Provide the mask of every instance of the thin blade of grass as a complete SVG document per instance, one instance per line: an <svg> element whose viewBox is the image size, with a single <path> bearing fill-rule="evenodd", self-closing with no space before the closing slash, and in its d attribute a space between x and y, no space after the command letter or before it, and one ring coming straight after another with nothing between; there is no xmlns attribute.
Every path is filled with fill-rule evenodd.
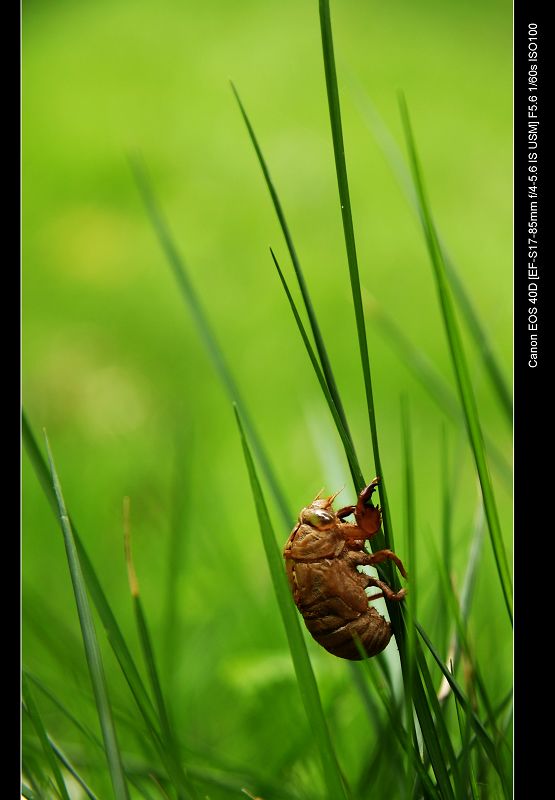
<svg viewBox="0 0 555 800"><path fill-rule="evenodd" d="M231 81L231 86L255 151L288 249L309 321L324 377L345 432L350 441L353 451L354 447L344 410L323 339L304 276L284 213L282 206L254 131L235 85ZM357 488L359 492L365 484L361 483Z"/></svg>
<svg viewBox="0 0 555 800"><path fill-rule="evenodd" d="M414 472L412 452L412 441L411 426L408 399L404 395L401 399L401 420L405 474L405 519L408 560L408 568L411 578L411 584L406 604L407 620L406 650L407 668L404 683L404 690L407 744L406 752L410 760L411 743L414 748L418 750L418 743L415 726L413 703L413 691L415 667L415 634L414 621L417 616L417 591L418 583L416 557L415 523L416 519L414 485ZM407 787L408 795L411 787Z"/></svg>
<svg viewBox="0 0 555 800"><path fill-rule="evenodd" d="M421 760L418 749L414 747L414 741L402 724L400 714L393 697L388 695L375 672L370 660L366 657L360 661L365 670L385 710L402 751L408 752L411 763L422 783L422 788L426 797L441 798L442 796L431 780ZM366 656L360 640L357 644L362 655ZM410 745L407 751L407 744Z"/></svg>
<svg viewBox="0 0 555 800"><path fill-rule="evenodd" d="M481 322L468 293L438 231L438 239L444 257L446 269L450 284L464 320L476 346L478 357L482 359L494 390L504 412L504 417L512 428L513 408L511 392L493 348L490 337ZM417 193L412 182L410 173L400 149L372 103L357 81L357 104L405 193L410 204L418 216L422 219Z"/></svg>
<svg viewBox="0 0 555 800"><path fill-rule="evenodd" d="M344 426L340 415L328 385L301 319L292 296L273 250L270 248L271 254L294 317L313 368L335 423L343 445L353 480L359 491L364 485L364 480L351 438Z"/></svg>
<svg viewBox="0 0 555 800"><path fill-rule="evenodd" d="M461 708L457 698L455 698L455 703L457 718L461 740L461 757L460 762L461 770L461 777L465 785L470 785L471 794L472 800L478 800L478 794L474 772L472 767L470 746L469 748L471 729L468 718L462 719Z"/></svg>
<svg viewBox="0 0 555 800"><path fill-rule="evenodd" d="M401 95L400 102L401 112L414 178L419 200L425 237L434 271L440 304L461 402L464 411L467 431L479 478L490 537L502 590L508 614L512 625L512 585L509 566L501 531L495 499L487 462L478 411L449 288L443 256L438 240L424 188L420 165L417 153L405 99Z"/></svg>
<svg viewBox="0 0 555 800"><path fill-rule="evenodd" d="M94 732L80 722L77 718L41 680L24 668L22 674L47 697L72 724L88 739L102 749L103 745L101 741Z"/></svg>
<svg viewBox="0 0 555 800"><path fill-rule="evenodd" d="M381 480L379 491L382 507L383 525L386 547L393 548L393 544L386 485L381 462L368 349L353 224L344 149L339 97L333 46L329 4L329 0L320 0L319 5L322 44L329 112L343 227L358 340L367 404L375 469Z"/></svg>
<svg viewBox="0 0 555 800"><path fill-rule="evenodd" d="M67 770L80 785L85 793L89 798L91 800L99 800L98 796L92 791L86 782L78 772L58 745L53 740L49 735L48 738L49 743L53 751L59 760Z"/></svg>
<svg viewBox="0 0 555 800"><path fill-rule="evenodd" d="M495 743L479 718L473 710L469 701L456 680L451 674L449 670L444 664L431 641L420 624L416 621L416 627L419 633L434 659L447 679L455 695L468 716L486 755L498 773L503 783L504 781L504 776L502 767L498 761Z"/></svg>
<svg viewBox="0 0 555 800"><path fill-rule="evenodd" d="M431 676L427 667L423 652L418 641L414 641L416 660L422 677L428 700L430 711L435 721L437 734L445 761L447 772L449 775L448 765L451 765L451 776L454 783L454 793L456 797L461 799L465 797L465 788L461 782L456 757L453 746L445 720L441 712L441 708L437 699L435 688Z"/></svg>
<svg viewBox="0 0 555 800"><path fill-rule="evenodd" d="M139 587L131 552L130 513L130 502L128 497L125 497L123 509L125 551L130 589L141 648L156 705L160 726L162 748L168 751L167 765L170 771L170 776L178 791L178 797L186 799L191 798L197 798L196 790L184 770L179 754L179 746L169 718L159 678L147 622L140 596Z"/></svg>
<svg viewBox="0 0 555 800"><path fill-rule="evenodd" d="M156 729L156 715L151 701L132 656L102 588L90 559L74 525L70 517L70 522L82 570L90 595L104 627L110 643L134 697L150 729ZM24 412L22 424L23 441L38 480L53 511L57 514L56 496L49 478L48 468Z"/></svg>
<svg viewBox="0 0 555 800"><path fill-rule="evenodd" d="M369 359L353 225L345 159L338 90L328 0L320 0L319 6L322 44L328 103L346 249L359 346L368 410L374 460L376 471L382 479L379 489L383 515L383 527L386 547L394 549L393 538L386 487L380 456ZM454 796L445 765L442 750L420 678L416 678L414 689L414 702L421 729L438 783L446 799ZM405 625L402 612L395 604L386 601L399 649L403 674L406 675L407 663L405 648ZM396 572L387 564L384 569L388 583L395 589L400 588ZM372 548L378 545L375 536L371 544Z"/></svg>
<svg viewBox="0 0 555 800"><path fill-rule="evenodd" d="M43 752L50 769L54 777L55 782L61 797L65 800L71 800L66 785L44 726L40 712L25 674L22 674L22 683L23 697L27 713L32 723L40 743Z"/></svg>
<svg viewBox="0 0 555 800"><path fill-rule="evenodd" d="M120 754L100 651L77 548L58 477L48 439L45 432L45 440L52 481L52 487L56 497L59 516L78 613L85 651L98 712L108 766L115 795L118 800L130 800Z"/></svg>
<svg viewBox="0 0 555 800"><path fill-rule="evenodd" d="M323 774L329 800L349 799L350 795L347 785L342 776L323 711L318 689L300 626L297 611L293 603L286 577L281 554L278 547L238 409L233 405L238 426L265 551L274 589L288 640L300 693L321 759Z"/></svg>
<svg viewBox="0 0 555 800"><path fill-rule="evenodd" d="M460 617L460 622L465 625L468 619L474 592L477 571L480 561L484 531L484 524L483 507L480 502L476 514L476 519L466 568L460 595L460 611L457 605L456 612ZM460 654L460 639L458 633L458 625L455 625L446 660L446 664L453 662L456 671ZM447 679L443 676L441 685L438 691L438 699L442 702L446 699L451 690ZM449 596L453 594L452 583L450 584Z"/></svg>
<svg viewBox="0 0 555 800"><path fill-rule="evenodd" d="M181 294L187 306L212 363L231 401L239 407L256 456L286 525L290 525L291 517L286 500L272 467L231 372L216 339L203 308L190 280L184 261L179 253L175 242L155 196L143 164L135 157L130 157L129 161L134 178L152 226L176 280Z"/></svg>
<svg viewBox="0 0 555 800"><path fill-rule="evenodd" d="M74 538L84 576L93 601L105 628L111 646L145 723L150 737L159 756L170 773L172 766L168 759L168 752L161 744L160 733L158 729L156 712L123 636L102 589L90 560L72 523ZM25 415L23 415L23 431L24 443L40 483L54 511L56 512L56 496L48 479L48 470Z"/></svg>
<svg viewBox="0 0 555 800"><path fill-rule="evenodd" d="M189 530L185 529L184 522L187 518L185 511L190 491L190 483L192 475L191 462L192 431L188 431L185 439L179 429L175 431L174 441L176 442L172 494L170 505L170 525L167 555L166 591L164 617L165 623L163 646L165 683L168 696L175 696L175 690L176 660L179 651L174 642L180 637L179 613L179 580L183 567L184 546L188 541Z"/></svg>
<svg viewBox="0 0 555 800"><path fill-rule="evenodd" d="M306 350L336 426L343 445L355 487L364 486L365 483L351 438L343 427L342 422L330 391L315 354L284 276L272 248L270 248L271 254L298 328ZM391 686L391 679L383 660L379 657L378 662L390 686Z"/></svg>
<svg viewBox="0 0 555 800"><path fill-rule="evenodd" d="M37 795L23 782L21 785L21 795L27 800L37 800Z"/></svg>
<svg viewBox="0 0 555 800"><path fill-rule="evenodd" d="M443 413L455 423L464 425L464 416L456 395L449 385L423 352L415 346L393 319L382 307L371 293L364 289L364 308L375 319L379 328L397 352L403 362L417 380L425 389ZM485 432L484 440L491 458L492 464L497 470L498 474L508 489L512 489L512 467L508 460L493 440Z"/></svg>

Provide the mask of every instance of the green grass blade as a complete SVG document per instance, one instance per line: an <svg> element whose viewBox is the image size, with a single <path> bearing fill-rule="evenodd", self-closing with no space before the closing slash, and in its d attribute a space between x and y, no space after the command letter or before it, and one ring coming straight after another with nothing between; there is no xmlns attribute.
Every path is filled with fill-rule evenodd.
<svg viewBox="0 0 555 800"><path fill-rule="evenodd" d="M298 618L298 613L293 602L283 566L283 559L278 547L241 420L237 407L234 406L252 491L255 504L262 538L274 589L287 636L300 692L307 715L321 759L323 774L329 800L347 799L351 795L342 777L323 711L317 686Z"/></svg>
<svg viewBox="0 0 555 800"><path fill-rule="evenodd" d="M452 662L456 671L460 654L460 638L458 634L459 625L466 625L470 612L476 581L477 569L480 563L484 532L483 506L480 502L477 512L471 543L460 596L460 612L457 604L454 609L455 613L459 619L450 641L446 663ZM438 694L439 701L444 701L450 692L450 686L444 676ZM449 600L454 600L452 582L448 582L445 589ZM448 611L453 608L452 603L448 603L446 607Z"/></svg>
<svg viewBox="0 0 555 800"><path fill-rule="evenodd" d="M90 800L100 800L90 788L86 782L78 772L58 745L54 742L50 736L48 736L49 743L53 751L59 760L73 777L78 782L89 799Z"/></svg>
<svg viewBox="0 0 555 800"><path fill-rule="evenodd" d="M501 531L495 499L488 468L477 407L448 284L443 256L432 219L424 188L422 176L405 100L401 98L401 112L421 211L425 236L433 268L453 366L456 377L460 400L464 411L467 430L482 491L483 500L493 552L507 610L512 624L512 591L510 571Z"/></svg>
<svg viewBox="0 0 555 800"><path fill-rule="evenodd" d="M356 453L350 436L344 425L324 375L305 329L286 281L274 253L270 247L271 254L298 328L315 373L335 423L344 447L354 484L359 491L365 486L364 481Z"/></svg>
<svg viewBox="0 0 555 800"><path fill-rule="evenodd" d="M443 413L457 424L464 424L464 416L455 393L422 351L417 348L368 291L364 289L364 303L366 311L373 317L378 324L379 329L384 333L390 343L395 349L403 362L418 381L425 389ZM484 438L492 463L507 488L512 490L512 469L511 465L493 440L485 433Z"/></svg>
<svg viewBox="0 0 555 800"><path fill-rule="evenodd" d="M285 498L239 391L238 387L228 366L190 279L184 261L181 256L157 201L149 181L144 167L137 158L130 158L130 165L152 226L177 282L180 292L188 307L201 339L208 353L214 367L231 401L239 407L255 453L285 523L289 525L292 519Z"/></svg>
<svg viewBox="0 0 555 800"><path fill-rule="evenodd" d="M37 800L37 795L22 781L21 788L21 793L22 797L26 800Z"/></svg>
<svg viewBox="0 0 555 800"><path fill-rule="evenodd" d="M88 590L104 627L110 643L135 699L150 728L156 727L156 715L153 706L128 647L99 581L91 561L72 521L70 520L79 559ZM48 469L25 414L23 412L22 430L24 444L40 484L53 511L57 515L57 505L56 496L49 478Z"/></svg>
<svg viewBox="0 0 555 800"><path fill-rule="evenodd" d="M359 346L368 410L374 459L377 473L383 478L379 490L383 514L383 524L386 546L393 549L393 539L385 481L380 456L364 317L346 168L337 81L328 0L320 0L320 17L325 73L331 127L344 233ZM438 782L447 799L453 796L440 745L422 685L417 679L414 688L414 701L421 728ZM387 603L399 648L404 676L407 666L405 647L405 626L401 610L392 603ZM385 568L386 578L395 589L400 585L393 569Z"/></svg>
<svg viewBox="0 0 555 800"><path fill-rule="evenodd" d="M23 697L27 713L34 727L45 757L53 775L61 797L65 800L71 800L56 758L43 723L41 715L32 693L30 686L24 673L22 676L22 683Z"/></svg>
<svg viewBox="0 0 555 800"><path fill-rule="evenodd" d="M393 547L386 487L380 455L369 358L354 232L343 140L339 97L335 64L329 5L329 0L319 0L322 45L328 102L342 219L359 348L368 410L375 470L382 480L379 487L379 493L382 505L384 534L387 547Z"/></svg>
<svg viewBox="0 0 555 800"><path fill-rule="evenodd" d="M245 109L234 84L231 81L231 86L239 107L262 171L291 259L297 279L307 314L325 379L344 429L350 440L351 436L343 407L323 339L304 276L283 210L282 206L257 139ZM360 491L363 487L363 483L358 489Z"/></svg>
<svg viewBox="0 0 555 800"><path fill-rule="evenodd" d="M380 682L370 659L364 658L361 662L385 710L392 728L402 751L406 751L410 757L412 765L421 780L426 797L435 798L441 798L441 794L431 780L420 758L420 754L414 746L414 741L402 724L400 716L395 707L394 698L386 692L384 687ZM359 645L362 655L365 650ZM407 741L410 745L407 750Z"/></svg>
<svg viewBox="0 0 555 800"><path fill-rule="evenodd" d="M512 427L513 407L511 392L493 348L490 337L481 322L468 293L438 231L438 238L444 257L446 270L452 290L468 329L474 341L478 356L483 360L487 374L503 410L505 419ZM359 107L361 111L406 195L414 211L421 217L417 193L414 188L409 170L398 146L371 101L357 82L356 93Z"/></svg>
<svg viewBox="0 0 555 800"><path fill-rule="evenodd" d="M455 703L457 718L461 739L461 756L459 760L461 769L461 778L466 785L470 785L471 796L471 800L478 800L478 794L474 772L471 761L470 738L471 727L468 719L462 719L462 710L460 704L455 697Z"/></svg>
<svg viewBox="0 0 555 800"><path fill-rule="evenodd" d="M82 724L72 712L45 686L43 682L34 675L23 669L22 674L47 697L59 710L84 736L102 750L103 745L100 739L89 728Z"/></svg>
<svg viewBox="0 0 555 800"><path fill-rule="evenodd" d="M419 642L415 641L414 645L416 657L425 688L430 711L435 721L437 737L444 759L447 775L449 775L449 764L451 768L451 776L454 782L454 796L462 799L465 795L465 788L461 784L456 757L445 719L444 720L431 676L427 667L425 658Z"/></svg>
<svg viewBox="0 0 555 800"><path fill-rule="evenodd" d="M414 621L417 616L417 597L418 577L416 560L415 524L416 518L414 484L414 472L412 452L412 439L409 407L407 397L403 396L401 402L401 420L405 473L405 520L408 561L406 563L411 579L410 588L406 603L407 630L406 645L407 670L405 675L404 688L406 728L408 738L406 751L410 758L411 742L417 749L417 738L414 722L413 693L415 666L415 634Z"/></svg>
<svg viewBox="0 0 555 800"><path fill-rule="evenodd" d="M487 731L485 727L477 715L473 710L469 701L456 680L445 665L428 636L419 623L416 623L416 627L424 642L449 683L454 694L465 711L487 756L498 773L502 781L504 781L503 769L499 763L495 743Z"/></svg>
<svg viewBox="0 0 555 800"><path fill-rule="evenodd" d="M105 748L105 752L115 795L118 800L130 800L122 764L102 662L101 656L80 562L78 552L48 440L45 432L45 439L52 480L52 486L56 497L60 521L74 592L85 651L98 712Z"/></svg>
<svg viewBox="0 0 555 800"><path fill-rule="evenodd" d="M167 554L166 589L164 617L165 622L163 644L165 685L169 696L175 695L176 658L179 651L175 646L175 641L180 635L180 619L178 611L180 602L179 589L179 578L183 571L184 548L188 542L190 531L184 523L187 518L186 508L189 497L192 472L191 465L192 431L188 431L185 439L180 430L176 430L174 439L176 443L172 495L170 502L170 512L169 537Z"/></svg>
<svg viewBox="0 0 555 800"><path fill-rule="evenodd" d="M131 541L129 511L130 504L128 496L124 500L124 527L125 551L129 577L129 581L140 644L157 710L160 726L162 748L166 749L168 756L166 761L170 771L170 776L178 790L178 797L186 800L198 797L195 788L186 774L181 762L179 754L179 746L169 718L159 677L147 622L140 596L139 587L131 552Z"/></svg>

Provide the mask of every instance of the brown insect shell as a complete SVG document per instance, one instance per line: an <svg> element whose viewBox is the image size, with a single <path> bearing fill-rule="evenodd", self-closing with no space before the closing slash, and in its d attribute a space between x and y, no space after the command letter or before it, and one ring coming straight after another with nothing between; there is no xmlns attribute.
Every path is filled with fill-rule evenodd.
<svg viewBox="0 0 555 800"><path fill-rule="evenodd" d="M368 598L364 590L368 577L356 569L357 559L356 552L363 549L364 539L347 539L342 530L344 525L352 537L352 527L345 524L331 510L327 509L328 522L318 520L320 527L299 521L293 530L284 548L287 575L295 603L303 617L308 630L316 641L335 656L358 661L361 657L353 636L358 636L368 656L376 655L386 647L392 636L391 626L376 610L368 606ZM324 501L317 501L300 513L300 520L310 518L311 512L319 512L324 506Z"/></svg>

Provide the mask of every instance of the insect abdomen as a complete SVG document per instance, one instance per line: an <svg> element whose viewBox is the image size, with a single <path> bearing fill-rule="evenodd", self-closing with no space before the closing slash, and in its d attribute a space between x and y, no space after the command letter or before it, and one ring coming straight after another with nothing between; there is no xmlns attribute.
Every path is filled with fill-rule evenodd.
<svg viewBox="0 0 555 800"><path fill-rule="evenodd" d="M307 627L314 639L330 653L341 658L352 660L358 660L362 658L354 638L359 638L367 657L371 657L383 651L390 641L392 634L391 625L374 608L370 607L357 617L334 629L325 631L320 628L317 620L304 619Z"/></svg>

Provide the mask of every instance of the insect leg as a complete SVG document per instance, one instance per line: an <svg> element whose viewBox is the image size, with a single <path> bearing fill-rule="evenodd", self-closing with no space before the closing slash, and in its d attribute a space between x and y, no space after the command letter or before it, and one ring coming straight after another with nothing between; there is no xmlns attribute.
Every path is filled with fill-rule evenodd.
<svg viewBox="0 0 555 800"><path fill-rule="evenodd" d="M350 505L342 508L336 512L336 516L341 520L353 513L355 512L356 506L352 505Z"/></svg>
<svg viewBox="0 0 555 800"><path fill-rule="evenodd" d="M376 599L382 596L391 601L400 601L405 597L407 592L406 589L401 589L399 592L395 593L387 584L380 580L370 576L365 576L367 579L367 586L375 586L381 589L381 593L372 596L367 599L372 600Z"/></svg>
<svg viewBox="0 0 555 800"><path fill-rule="evenodd" d="M355 517L358 525L364 533L365 538L370 538L378 532L381 526L381 513L380 509L372 504L371 499L373 493L380 480L377 476L373 481L360 492L355 509Z"/></svg>
<svg viewBox="0 0 555 800"><path fill-rule="evenodd" d="M397 566L402 576L407 578L407 574L403 564L397 555L387 548L374 553L373 555L368 555L363 562L366 565L375 565L387 560L393 561Z"/></svg>

